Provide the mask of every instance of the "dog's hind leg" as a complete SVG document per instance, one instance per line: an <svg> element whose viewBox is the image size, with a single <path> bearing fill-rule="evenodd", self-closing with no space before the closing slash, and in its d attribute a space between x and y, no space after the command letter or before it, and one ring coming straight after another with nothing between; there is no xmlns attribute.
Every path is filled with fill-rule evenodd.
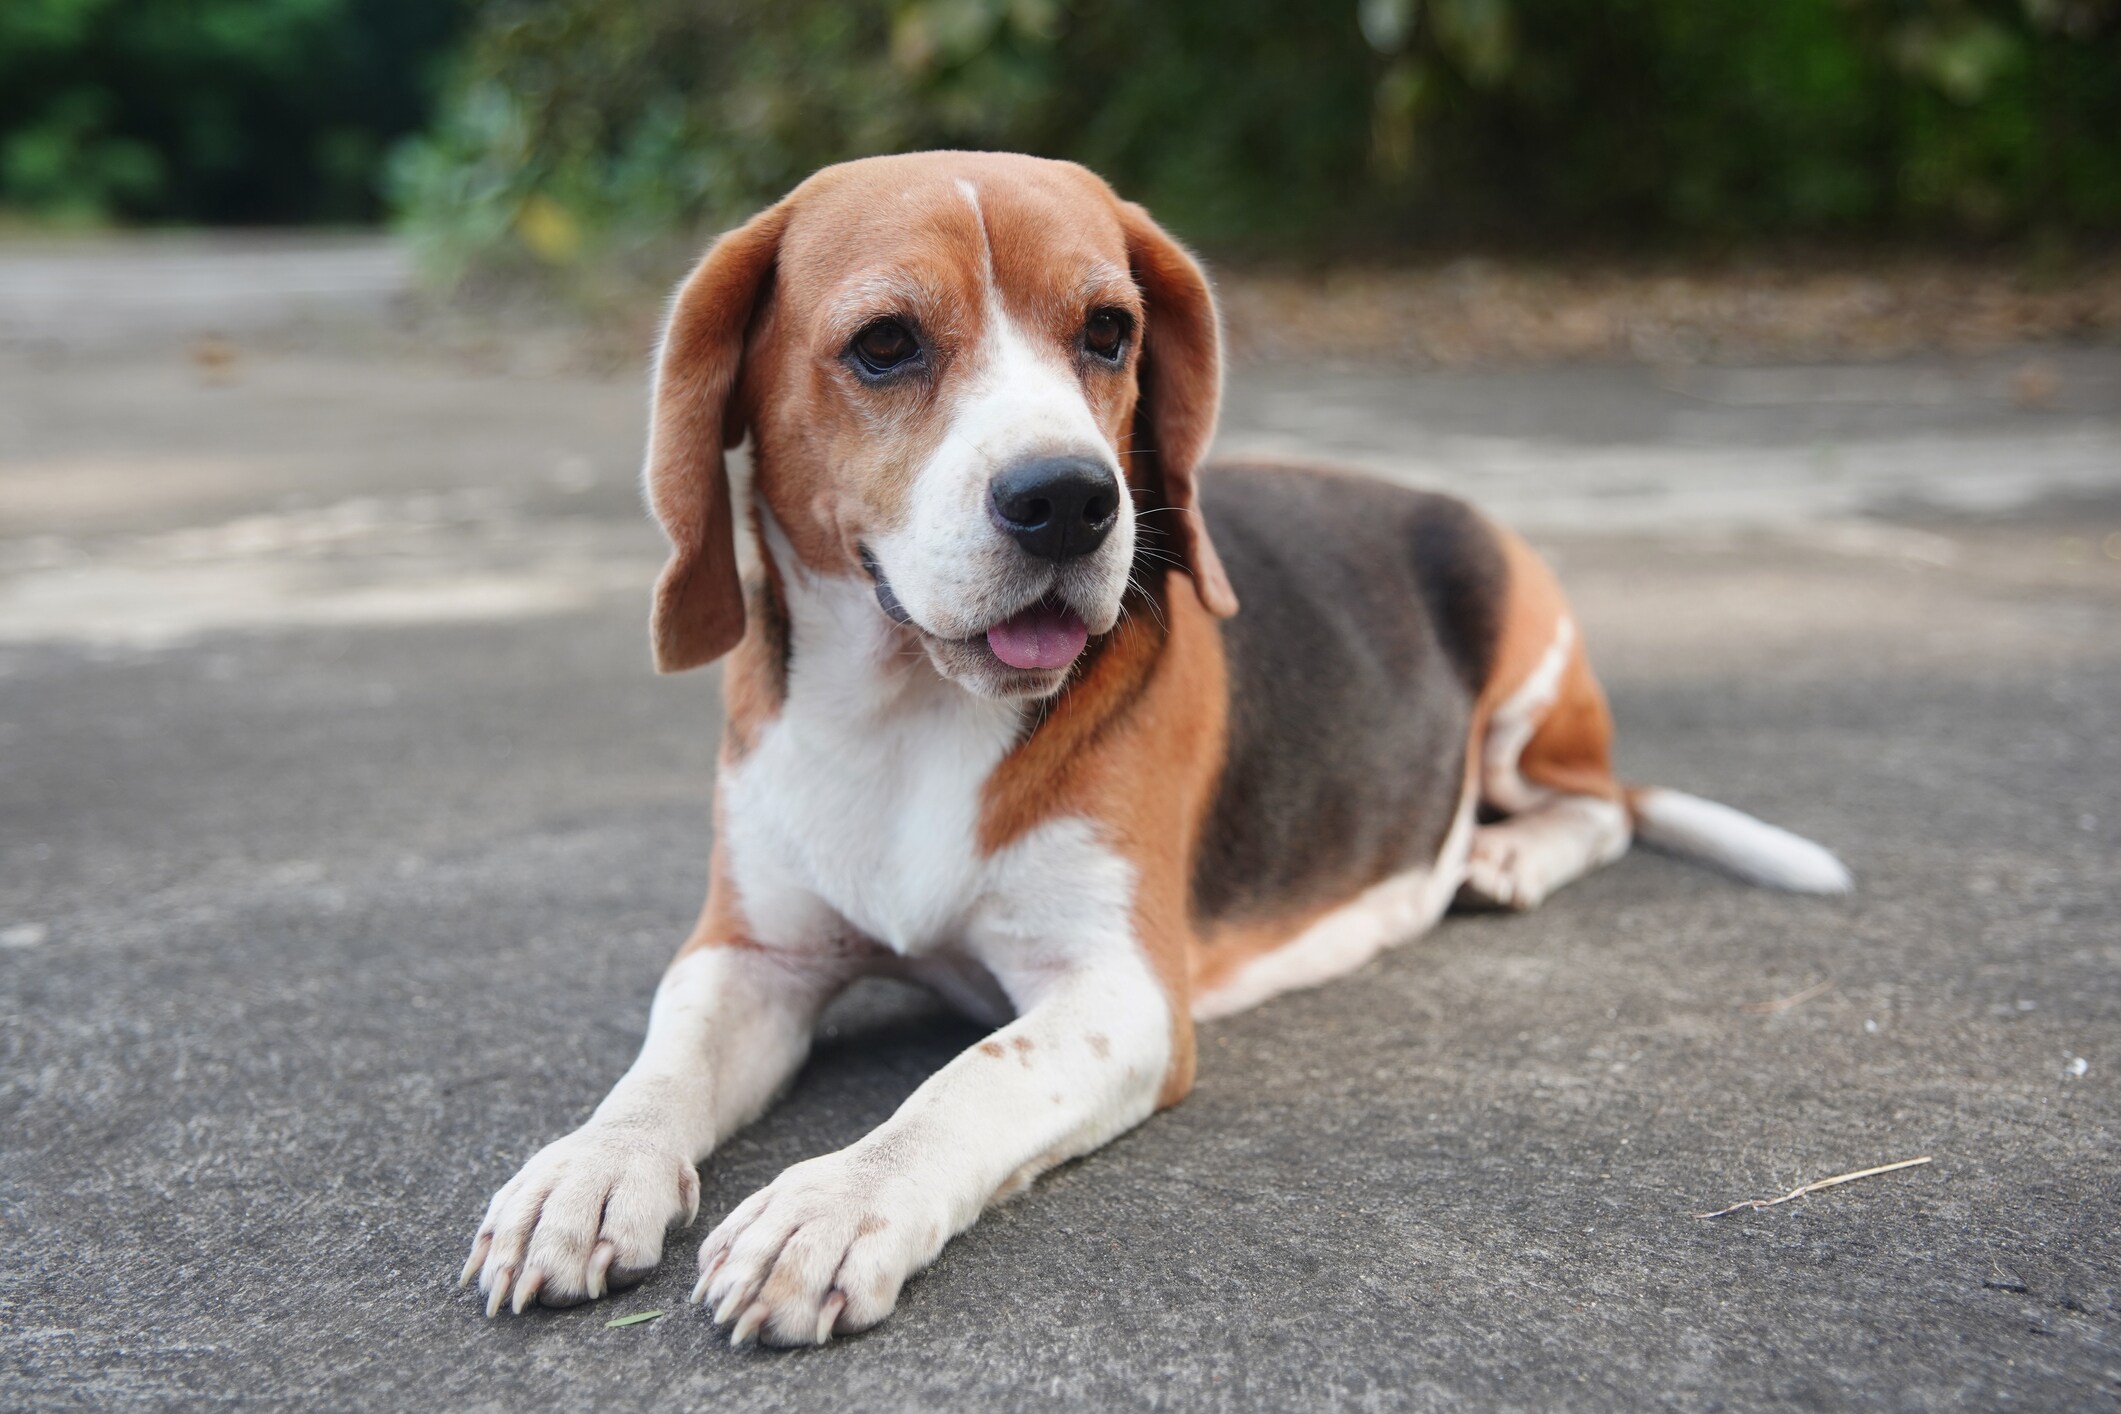
<svg viewBox="0 0 2121 1414"><path fill-rule="evenodd" d="M1497 674L1475 732L1481 803L1495 819L1474 831L1460 894L1461 902L1522 910L1537 906L1557 888L1626 854L1633 832L1622 788L1611 772L1611 715L1553 577L1522 542L1504 533L1512 586Z"/></svg>
<svg viewBox="0 0 2121 1414"><path fill-rule="evenodd" d="M1853 887L1850 873L1832 853L1815 843L1725 806L1667 789L1622 787L1611 767L1612 719L1556 580L1522 539L1499 527L1494 532L1506 566L1507 586L1496 628L1489 676L1478 702L1468 751L1485 820L1470 840L1459 902L1526 910L1563 885L1624 855L1634 840L1713 864L1755 884L1796 892L1838 895Z"/></svg>

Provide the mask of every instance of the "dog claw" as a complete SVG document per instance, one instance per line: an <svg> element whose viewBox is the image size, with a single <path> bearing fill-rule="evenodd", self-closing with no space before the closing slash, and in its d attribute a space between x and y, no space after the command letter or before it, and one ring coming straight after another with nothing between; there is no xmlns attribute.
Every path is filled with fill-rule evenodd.
<svg viewBox="0 0 2121 1414"><path fill-rule="evenodd" d="M590 1259L587 1276L587 1292L590 1299L600 1299L608 1293L608 1273L615 1260L617 1248L607 1241L600 1243Z"/></svg>
<svg viewBox="0 0 2121 1414"><path fill-rule="evenodd" d="M502 1307L515 1276L515 1267L509 1266L503 1268L497 1277L488 1297L485 1313L489 1318L496 1316Z"/></svg>
<svg viewBox="0 0 2121 1414"><path fill-rule="evenodd" d="M842 1292L835 1290L828 1297L821 1308L815 1334L815 1344L822 1346L830 1339L838 1317L846 1304L846 1295Z"/></svg>
<svg viewBox="0 0 2121 1414"><path fill-rule="evenodd" d="M491 1247L492 1233L481 1233L475 1241L474 1245L460 1276L458 1290L469 1287L482 1267L486 1256Z"/></svg>
<svg viewBox="0 0 2121 1414"><path fill-rule="evenodd" d="M764 1302L754 1302L744 1313L732 1330L730 1341L732 1348L740 1348L753 1341L766 1319L768 1312Z"/></svg>
<svg viewBox="0 0 2121 1414"><path fill-rule="evenodd" d="M544 1273L534 1273L517 1284L511 1310L515 1314L521 1315L532 1302L544 1283Z"/></svg>

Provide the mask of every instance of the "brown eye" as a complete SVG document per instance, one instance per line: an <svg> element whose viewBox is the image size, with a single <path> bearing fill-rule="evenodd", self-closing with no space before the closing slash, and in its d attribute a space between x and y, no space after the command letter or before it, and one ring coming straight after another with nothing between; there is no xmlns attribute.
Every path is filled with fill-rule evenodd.
<svg viewBox="0 0 2121 1414"><path fill-rule="evenodd" d="M919 343L910 331L896 320L883 319L864 327L852 341L851 352L866 373L873 376L888 374L915 359L920 353Z"/></svg>
<svg viewBox="0 0 2121 1414"><path fill-rule="evenodd" d="M1093 312L1086 321L1083 337L1085 347L1091 354L1110 362L1117 362L1124 354L1128 337L1132 329L1132 318L1121 310L1102 309Z"/></svg>

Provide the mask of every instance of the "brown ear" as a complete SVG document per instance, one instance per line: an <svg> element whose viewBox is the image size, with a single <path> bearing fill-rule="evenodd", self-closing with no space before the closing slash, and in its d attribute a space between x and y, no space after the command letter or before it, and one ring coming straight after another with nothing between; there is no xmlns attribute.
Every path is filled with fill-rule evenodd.
<svg viewBox="0 0 2121 1414"><path fill-rule="evenodd" d="M671 542L672 553L656 584L651 623L655 667L668 674L710 663L737 645L745 631L744 596L736 560L734 511L723 451L743 440L744 419L730 415L730 401L738 380L747 329L772 273L786 219L785 206L775 206L719 239L678 289L658 352L644 481L650 507Z"/></svg>
<svg viewBox="0 0 2121 1414"><path fill-rule="evenodd" d="M1197 505L1196 475L1215 432L1222 383L1219 320L1207 279L1194 259L1138 205L1121 201L1118 212L1126 235L1133 275L1148 301L1143 335L1141 404L1136 415L1135 451L1150 451L1161 474L1165 502L1172 512L1165 528L1194 582L1200 602L1212 614L1225 618L1237 612L1237 601Z"/></svg>

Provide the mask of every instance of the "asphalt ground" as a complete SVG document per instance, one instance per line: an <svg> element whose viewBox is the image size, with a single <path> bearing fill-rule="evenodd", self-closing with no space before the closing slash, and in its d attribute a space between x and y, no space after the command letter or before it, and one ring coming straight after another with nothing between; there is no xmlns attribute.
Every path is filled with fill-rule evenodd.
<svg viewBox="0 0 2121 1414"><path fill-rule="evenodd" d="M2121 458L2121 355L2093 348L2038 351L2056 389L2027 407L2020 358L1831 369L1571 369L1485 376L1265 367L1236 378L1226 447L1309 444L1379 472L1493 494L1557 561L1617 710L1623 773L1726 800L1830 844L1860 879L1848 900L1788 899L1640 852L1523 916L1460 916L1350 978L1204 1029L1199 1087L1182 1106L1043 1181L952 1244L877 1331L808 1353L731 1352L685 1301L697 1239L780 1168L861 1135L976 1032L915 993L868 985L839 1002L789 1099L704 1165L701 1220L642 1287L596 1307L489 1321L454 1279L485 1199L537 1146L577 1124L633 1055L655 980L700 901L718 712L715 676L651 677L643 625L657 542L631 498L642 398L637 380L488 373L438 357L303 349L189 355L182 347L0 355L0 1405L24 1408L738 1408L2113 1407L2121 1398L2121 798ZM1713 1221L1692 1215L1839 1173L1925 1155L1929 1164Z"/></svg>

